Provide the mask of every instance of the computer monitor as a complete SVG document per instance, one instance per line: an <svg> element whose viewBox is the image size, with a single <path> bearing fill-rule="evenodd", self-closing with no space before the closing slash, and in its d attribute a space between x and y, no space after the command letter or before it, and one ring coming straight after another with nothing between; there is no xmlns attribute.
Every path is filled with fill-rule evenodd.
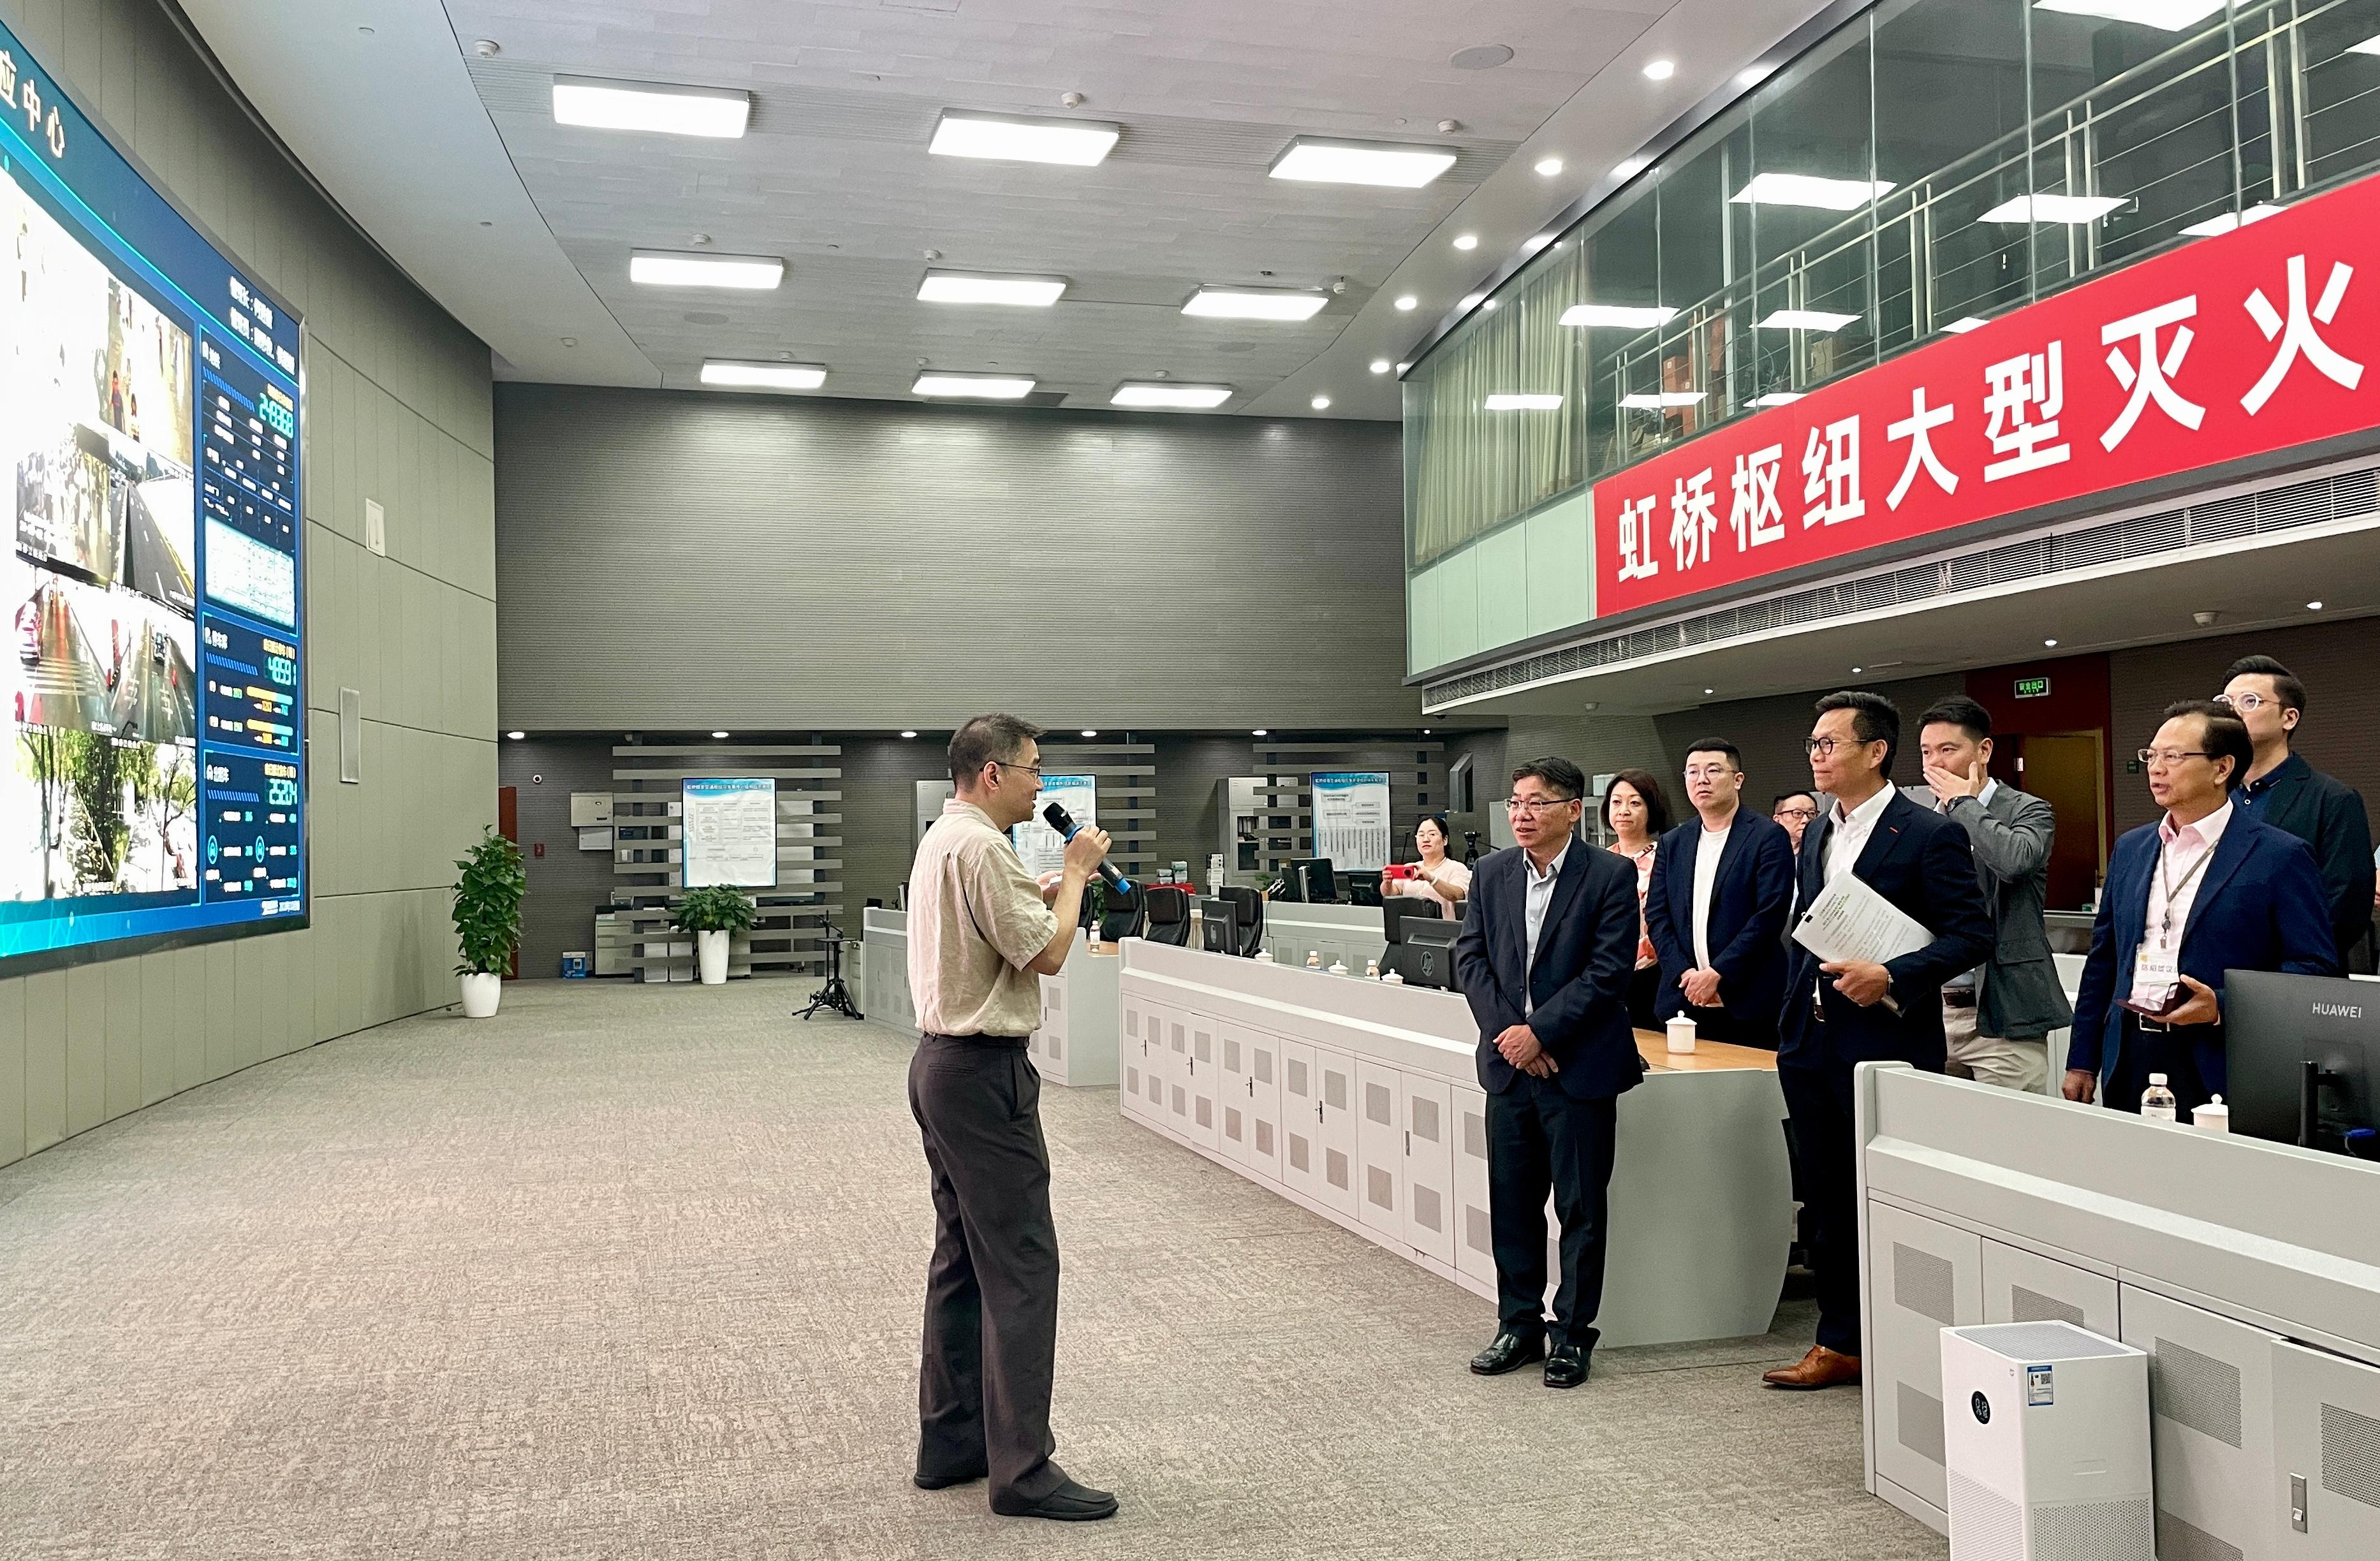
<svg viewBox="0 0 2380 1561"><path fill-rule="evenodd" d="M2229 1088L2226 1095L2234 1131L2271 1140L2380 1159L2380 1105L2374 1089L2380 1082L2380 983L2240 970L2228 973L2223 1001Z"/></svg>
<svg viewBox="0 0 2380 1561"><path fill-rule="evenodd" d="M1453 945L1460 929L1458 923L1441 919L1412 920L1404 928L1405 936L1397 967L1407 984L1447 989L1455 988Z"/></svg>
<svg viewBox="0 0 2380 1561"><path fill-rule="evenodd" d="M1400 896L1384 900L1381 906L1384 937L1387 944L1393 947L1405 941L1404 923L1409 919L1441 921L1446 920L1436 900L1416 896Z"/></svg>
<svg viewBox="0 0 2380 1561"><path fill-rule="evenodd" d="M1287 868L1289 880L1298 892L1292 897L1309 903L1336 903L1337 891L1331 858L1293 859Z"/></svg>
<svg viewBox="0 0 2380 1561"><path fill-rule="evenodd" d="M1234 956L1240 953L1236 926L1236 909L1232 900L1208 897L1197 901L1201 931L1201 947L1208 952Z"/></svg>

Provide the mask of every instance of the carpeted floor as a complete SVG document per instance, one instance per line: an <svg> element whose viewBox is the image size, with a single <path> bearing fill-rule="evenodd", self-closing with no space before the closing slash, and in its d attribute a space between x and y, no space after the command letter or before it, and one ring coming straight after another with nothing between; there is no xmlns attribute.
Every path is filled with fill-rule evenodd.
<svg viewBox="0 0 2380 1561"><path fill-rule="evenodd" d="M418 1018L247 1071L0 1171L0 1552L11 1557L1942 1557L1945 1543L1862 1491L1857 1398L1766 1392L1757 1370L1801 1353L1812 1319L1792 1304L1767 1339L1598 1354L1593 1382L1570 1395L1463 1370L1493 1323L1486 1304L1119 1118L1112 1091L1044 1091L1065 1268L1057 1421L1062 1464L1123 1498L1118 1519L1077 1528L992 1518L980 1485L929 1494L910 1487L918 1297L930 1232L923 1168L903 1092L907 1043L871 1024L788 1020L795 984L742 983L722 989L547 983L511 986L498 1019Z"/></svg>

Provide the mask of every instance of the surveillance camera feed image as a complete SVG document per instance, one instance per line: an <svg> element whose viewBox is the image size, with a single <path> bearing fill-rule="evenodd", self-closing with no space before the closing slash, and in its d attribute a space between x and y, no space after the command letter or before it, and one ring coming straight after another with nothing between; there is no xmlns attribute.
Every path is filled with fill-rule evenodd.
<svg viewBox="0 0 2380 1561"><path fill-rule="evenodd" d="M19 42L0 29L0 475L6 480L0 590L11 654L0 657L8 716L0 780L0 965L124 939L200 937L283 917L297 925L306 908L298 545L298 320L244 277L56 91Z"/></svg>

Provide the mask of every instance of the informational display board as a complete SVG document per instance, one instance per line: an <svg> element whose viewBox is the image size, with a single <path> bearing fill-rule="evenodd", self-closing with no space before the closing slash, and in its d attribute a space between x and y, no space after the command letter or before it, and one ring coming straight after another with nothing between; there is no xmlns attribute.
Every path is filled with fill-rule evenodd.
<svg viewBox="0 0 2380 1561"><path fill-rule="evenodd" d="M18 38L0 28L0 521L13 545L0 549L0 605L10 616L13 655L0 657L8 755L0 767L0 958L23 970L99 943L202 937L275 920L301 926L308 907L303 721L300 320L224 256L106 140Z"/></svg>
<svg viewBox="0 0 2380 1561"><path fill-rule="evenodd" d="M1383 772L1316 772L1311 775L1315 855L1331 861L1335 871L1378 872L1388 865L1391 840L1389 777Z"/></svg>
<svg viewBox="0 0 2380 1561"><path fill-rule="evenodd" d="M1065 840L1041 819L1042 811L1051 801L1060 804L1079 827L1096 824L1096 778L1088 775L1052 775L1042 777L1040 793L1035 798L1033 817L1013 829L1012 837L1026 870L1036 876L1062 867Z"/></svg>
<svg viewBox="0 0 2380 1561"><path fill-rule="evenodd" d="M683 781L684 887L690 889L721 885L748 888L772 888L777 886L777 831L775 781L766 778L702 778Z"/></svg>

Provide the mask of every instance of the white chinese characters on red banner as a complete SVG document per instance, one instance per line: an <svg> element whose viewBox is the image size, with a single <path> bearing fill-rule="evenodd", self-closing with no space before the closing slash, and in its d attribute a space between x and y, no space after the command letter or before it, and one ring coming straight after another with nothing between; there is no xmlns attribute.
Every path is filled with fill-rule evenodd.
<svg viewBox="0 0 2380 1561"><path fill-rule="evenodd" d="M2380 357L2380 267L2357 269L2380 251L2380 178L2374 177L2255 224L2108 274L1961 335L1953 335L1630 467L1594 488L1598 618L2135 483L2286 449L2380 424L2380 382L2367 383L2367 366Z"/></svg>

